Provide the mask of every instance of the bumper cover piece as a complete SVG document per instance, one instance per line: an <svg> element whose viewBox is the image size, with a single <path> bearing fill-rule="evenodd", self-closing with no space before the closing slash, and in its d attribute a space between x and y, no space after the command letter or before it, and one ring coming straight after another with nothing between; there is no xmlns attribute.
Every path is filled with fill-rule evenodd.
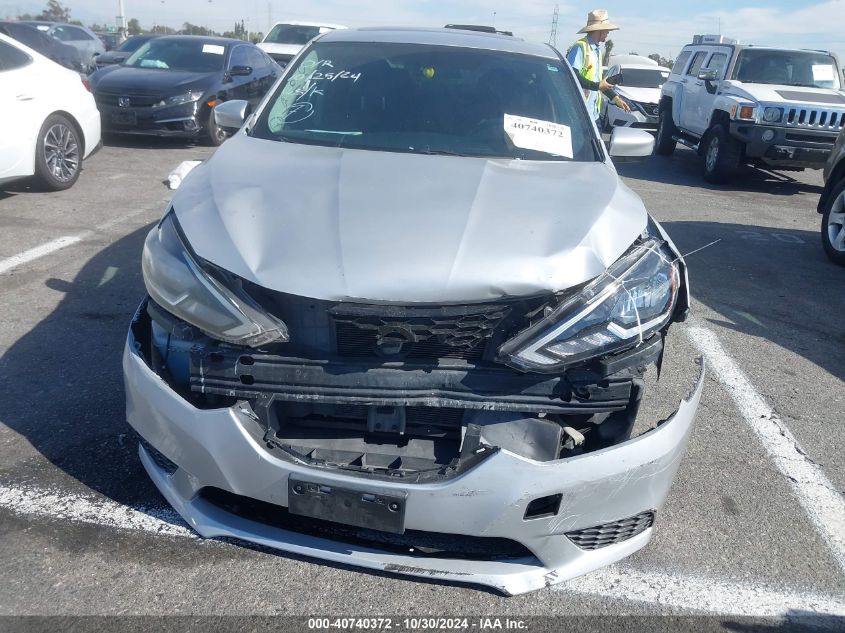
<svg viewBox="0 0 845 633"><path fill-rule="evenodd" d="M424 577L487 585L508 594L520 594L578 576L626 557L647 544L653 531L648 527L626 539L589 551L577 545L566 535L662 508L691 431L703 384L703 362L695 388L673 416L648 433L613 447L561 460L540 463L501 449L453 479L421 484L368 479L341 471L317 469L268 451L262 440L264 430L247 407L237 404L229 408L200 410L178 395L145 363L130 331L123 359L129 423L147 442L179 468L172 474L161 468L143 447L138 448L142 463L163 496L200 535L207 537L227 536L302 555L367 568ZM337 537L319 536L257 519L210 502L202 491L213 488L283 509L290 507L290 480L338 488L376 497L405 499L403 528L408 531L515 542L532 555L478 560L445 555L430 556L411 548L400 550ZM525 520L526 511L533 500L558 494L562 496L557 514Z"/></svg>

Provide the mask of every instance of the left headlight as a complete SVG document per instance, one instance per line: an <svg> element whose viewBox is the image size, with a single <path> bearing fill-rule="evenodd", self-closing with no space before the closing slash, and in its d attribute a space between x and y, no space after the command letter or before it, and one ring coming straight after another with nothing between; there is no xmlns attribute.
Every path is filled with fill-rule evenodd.
<svg viewBox="0 0 845 633"><path fill-rule="evenodd" d="M268 314L243 291L217 278L210 272L203 269L188 250L172 210L147 236L142 254L142 272L147 291L153 300L175 316L195 326L213 338L229 343L256 347L273 341L285 342L290 340L286 324Z"/></svg>
<svg viewBox="0 0 845 633"><path fill-rule="evenodd" d="M204 92L200 90L187 91L189 92L165 98L152 106L156 108L173 106L197 101L203 97Z"/></svg>
<svg viewBox="0 0 845 633"><path fill-rule="evenodd" d="M500 361L524 371L553 372L585 360L601 356L635 346L666 325L671 318L678 298L680 275L678 264L661 241L650 239L636 245L602 275L589 284L578 294L564 301L540 321L501 346L498 357Z"/></svg>

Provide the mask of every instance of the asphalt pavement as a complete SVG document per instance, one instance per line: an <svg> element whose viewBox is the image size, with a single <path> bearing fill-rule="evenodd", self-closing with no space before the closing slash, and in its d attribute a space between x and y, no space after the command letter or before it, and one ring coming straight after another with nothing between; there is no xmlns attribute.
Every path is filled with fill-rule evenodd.
<svg viewBox="0 0 845 633"><path fill-rule="evenodd" d="M703 182L700 162L690 150L679 149L675 156L619 166L619 172L671 236L687 258L694 301L691 320L672 331L678 359L704 354L709 367L695 431L650 545L622 563L546 590L508 598L482 588L416 580L343 567L232 542L197 539L172 513L142 471L125 419L120 357L128 322L143 293L139 256L145 234L162 213L170 194L163 182L179 161L208 158L213 150L174 141L131 140L110 144L86 162L80 181L70 191L44 194L18 184L0 192L0 378L0 615L375 615L530 616L697 614L711 616L714 630L788 630L796 618L830 628L845 627L845 524L840 522L845 476L845 270L827 262L821 247L816 205L822 184L820 172L774 173L748 169L730 186L714 187ZM667 366L667 383L684 386L685 366ZM758 629L729 629L744 617L765 618Z"/></svg>

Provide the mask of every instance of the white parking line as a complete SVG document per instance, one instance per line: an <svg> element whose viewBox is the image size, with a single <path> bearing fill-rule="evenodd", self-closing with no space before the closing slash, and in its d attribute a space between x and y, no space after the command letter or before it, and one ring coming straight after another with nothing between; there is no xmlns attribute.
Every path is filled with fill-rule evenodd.
<svg viewBox="0 0 845 633"><path fill-rule="evenodd" d="M98 226L93 230L85 231L76 235L60 237L32 248L16 255L0 260L0 274L4 273L45 256L94 236L98 232L102 232L139 215L152 212L147 208L142 208L127 214L114 218Z"/></svg>
<svg viewBox="0 0 845 633"><path fill-rule="evenodd" d="M67 520L78 523L84 523L121 529L146 532L163 535L198 538L196 533L192 531L175 511L169 508L140 506L136 507L126 506L107 499L97 499L64 492L34 488L0 485L0 508L11 511L15 514Z"/></svg>
<svg viewBox="0 0 845 633"><path fill-rule="evenodd" d="M690 327L685 329L688 337L706 358L708 365L731 396L742 415L758 436L765 449L780 472L785 476L798 500L805 510L816 529L826 542L840 568L845 572L845 499L833 485L818 465L813 462L780 418L755 389L738 365L726 352L713 332L703 327Z"/></svg>
<svg viewBox="0 0 845 633"><path fill-rule="evenodd" d="M812 612L819 615L845 615L845 600L841 597L808 593L775 590L767 587L675 573L663 573L639 571L626 565L614 565L553 587L557 591L568 593L578 593L652 604L679 609L703 611L725 615L766 617L787 615L790 611Z"/></svg>
<svg viewBox="0 0 845 633"><path fill-rule="evenodd" d="M845 599L830 595L799 592L786 592L762 586L721 581L716 579L665 573L645 572L619 565L600 570L554 587L555 591L583 594L655 604L683 610L707 611L723 614L753 616L775 616L787 614L790 610L815 612L820 614L845 615ZM0 484L0 509L24 516L36 516L51 520L60 519L74 522L166 536L198 538L172 509L164 507L126 506L108 499L88 497L59 491Z"/></svg>
<svg viewBox="0 0 845 633"><path fill-rule="evenodd" d="M71 245L76 244L90 235L90 231L73 236L66 236L55 239L8 258L0 260L0 274L1 274Z"/></svg>

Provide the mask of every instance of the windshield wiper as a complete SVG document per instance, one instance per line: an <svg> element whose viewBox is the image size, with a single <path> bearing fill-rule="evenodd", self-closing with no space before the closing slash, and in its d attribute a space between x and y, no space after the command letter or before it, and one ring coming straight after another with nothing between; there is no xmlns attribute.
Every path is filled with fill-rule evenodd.
<svg viewBox="0 0 845 633"><path fill-rule="evenodd" d="M443 149L433 149L428 146L426 146L418 150L412 147L408 149L417 153L428 155L437 155L452 156L465 157L470 155Z"/></svg>

